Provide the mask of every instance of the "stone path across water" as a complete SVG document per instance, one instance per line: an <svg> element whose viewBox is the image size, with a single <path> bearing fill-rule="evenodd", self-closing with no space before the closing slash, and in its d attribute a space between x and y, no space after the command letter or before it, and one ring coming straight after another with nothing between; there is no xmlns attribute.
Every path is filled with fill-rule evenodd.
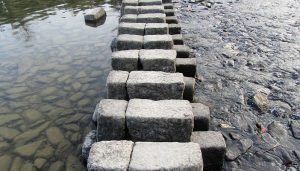
<svg viewBox="0 0 300 171"><path fill-rule="evenodd" d="M215 170L221 170L226 149L225 141L221 133L209 130L210 112L208 107L199 103L192 103L194 94L196 66L196 59L189 56L190 49L184 45L182 38L180 25L175 17L172 3L168 0L123 0L119 28L119 34L116 40L116 47L112 55L112 70L107 79L108 99L103 99L96 107L93 118L98 128L87 135L82 148L83 156L87 161L87 170L94 170L185 170L190 171Z"/></svg>

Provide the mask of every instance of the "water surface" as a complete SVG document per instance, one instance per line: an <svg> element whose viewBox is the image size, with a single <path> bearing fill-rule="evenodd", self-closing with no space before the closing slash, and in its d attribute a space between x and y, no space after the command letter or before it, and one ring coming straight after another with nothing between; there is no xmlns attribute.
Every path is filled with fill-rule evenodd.
<svg viewBox="0 0 300 171"><path fill-rule="evenodd" d="M105 88L106 77L110 69L110 42L116 34L119 13L116 2L92 1L83 0L79 1L43 0L39 1L19 0L0 0L0 166L2 171L9 170L84 170L80 160L80 146L84 137L94 126L91 122L91 115L97 102L106 95ZM83 16L84 10L96 6L102 6L106 9L107 15L104 24L97 27L92 27L85 24Z"/></svg>

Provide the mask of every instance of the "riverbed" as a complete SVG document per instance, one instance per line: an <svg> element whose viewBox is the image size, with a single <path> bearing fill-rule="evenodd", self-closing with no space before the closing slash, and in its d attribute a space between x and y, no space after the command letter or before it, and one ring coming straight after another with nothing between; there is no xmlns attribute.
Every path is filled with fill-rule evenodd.
<svg viewBox="0 0 300 171"><path fill-rule="evenodd" d="M187 45L193 49L193 56L197 58L197 74L196 101L210 106L212 120L211 129L221 131L226 140L227 150L224 170L296 170L300 170L300 66L300 1L291 0L201 0L197 2L177 1L176 5L176 15L179 19L182 27L184 40Z"/></svg>
<svg viewBox="0 0 300 171"><path fill-rule="evenodd" d="M80 146L84 137L94 126L91 122L91 117L97 102L106 96L105 84L107 75L110 70L110 58L111 54L110 43L117 33L118 20L119 14L118 3L114 1L71 1L47 0L39 1L17 0L11 1L1 0L0 5L0 136L0 162L1 170L73 170L85 170L80 161ZM106 18L96 25L87 24L84 20L84 10L101 5L107 12Z"/></svg>

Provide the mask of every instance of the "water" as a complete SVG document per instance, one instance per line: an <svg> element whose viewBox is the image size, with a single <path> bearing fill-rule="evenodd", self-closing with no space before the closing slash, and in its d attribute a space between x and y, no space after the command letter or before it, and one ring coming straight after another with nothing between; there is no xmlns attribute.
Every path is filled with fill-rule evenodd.
<svg viewBox="0 0 300 171"><path fill-rule="evenodd" d="M91 122L91 116L97 102L106 95L105 84L107 75L110 69L110 43L116 34L119 13L117 8L118 2L90 1L84 0L80 1L44 0L40 1L18 0L0 0L0 163L1 171L10 170L85 170L80 161L80 146L84 137L94 126ZM105 23L97 27L92 27L85 24L83 16L84 10L97 6L104 6L107 13Z"/></svg>

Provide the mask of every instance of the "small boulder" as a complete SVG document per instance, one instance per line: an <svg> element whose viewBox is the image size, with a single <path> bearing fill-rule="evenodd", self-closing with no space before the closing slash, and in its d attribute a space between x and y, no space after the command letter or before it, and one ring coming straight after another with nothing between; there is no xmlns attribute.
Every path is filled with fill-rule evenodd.
<svg viewBox="0 0 300 171"><path fill-rule="evenodd" d="M91 22L97 21L98 20L104 16L106 15L106 13L104 9L100 7L98 8L92 9L88 11L87 12L84 16L85 20Z"/></svg>

